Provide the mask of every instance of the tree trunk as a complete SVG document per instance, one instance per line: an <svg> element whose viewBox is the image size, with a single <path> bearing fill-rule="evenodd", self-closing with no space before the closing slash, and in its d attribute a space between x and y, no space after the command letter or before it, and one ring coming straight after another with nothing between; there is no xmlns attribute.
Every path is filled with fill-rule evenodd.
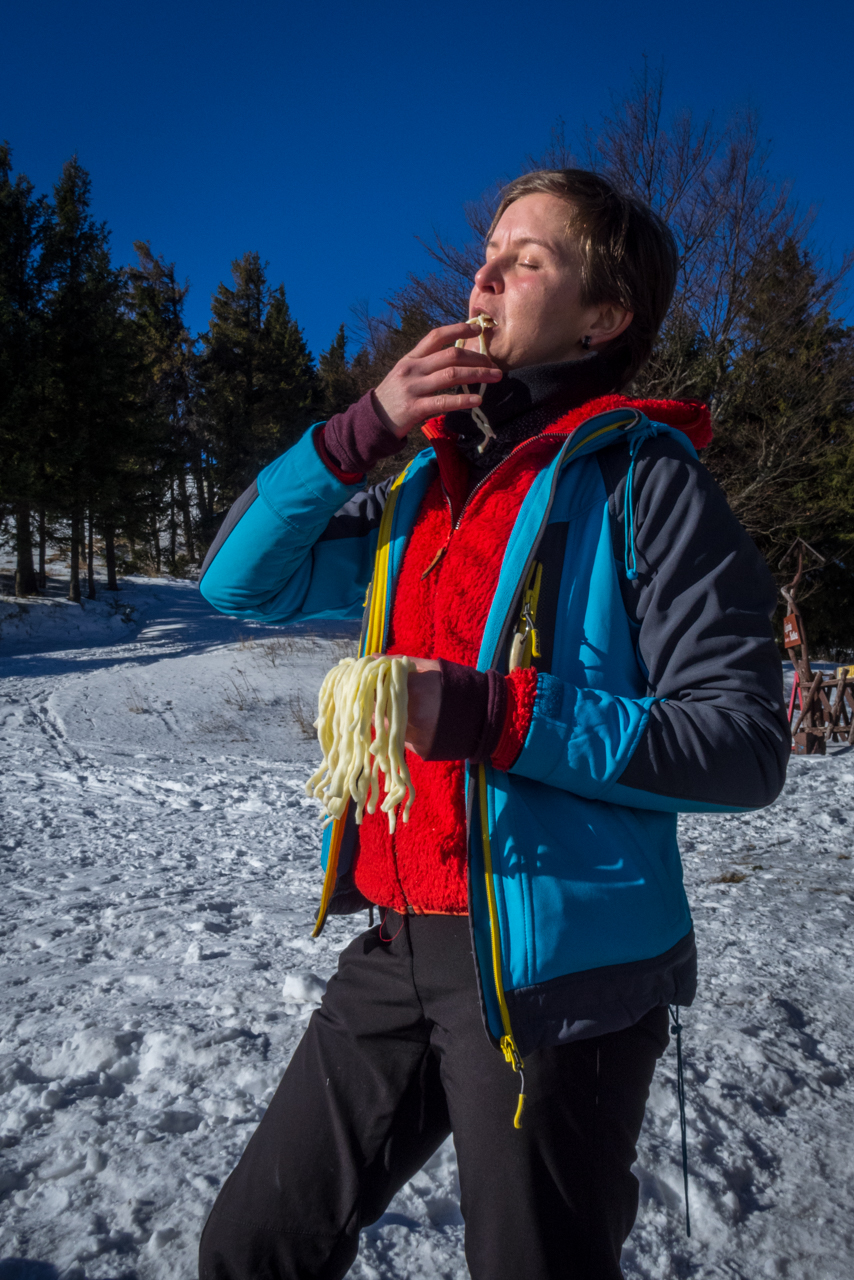
<svg viewBox="0 0 854 1280"><path fill-rule="evenodd" d="M90 506L88 516L87 572L88 599L92 600L96 599L96 594L94 570L94 535L92 510Z"/></svg>
<svg viewBox="0 0 854 1280"><path fill-rule="evenodd" d="M38 571L38 585L40 589L45 589L47 584L46 579L46 516L44 507L40 507L38 511L39 568Z"/></svg>
<svg viewBox="0 0 854 1280"><path fill-rule="evenodd" d="M170 571L174 573L176 567L177 553L177 527L174 478L170 478Z"/></svg>
<svg viewBox="0 0 854 1280"><path fill-rule="evenodd" d="M209 518L213 520L215 512L215 503L214 480L212 470L208 464L207 469L207 481L208 485L207 494L207 501L209 514Z"/></svg>
<svg viewBox="0 0 854 1280"><path fill-rule="evenodd" d="M79 575L79 562L81 546L82 522L82 514L76 507L71 515L71 550L70 577L68 595L68 600L74 603L81 603L81 597Z"/></svg>
<svg viewBox="0 0 854 1280"><path fill-rule="evenodd" d="M182 518L187 557L191 563L195 563L196 559L193 531L192 516L189 497L187 490L185 474L183 470L179 473L178 481L180 500L180 507Z"/></svg>
<svg viewBox="0 0 854 1280"><path fill-rule="evenodd" d="M159 577L162 563L161 555L160 536L156 511L154 504L156 501L156 496L152 495L153 502L151 516L151 534L156 572Z"/></svg>
<svg viewBox="0 0 854 1280"><path fill-rule="evenodd" d="M115 540L115 531L112 525L104 526L105 558L107 573L107 591L118 592L116 569Z"/></svg>
<svg viewBox="0 0 854 1280"><path fill-rule="evenodd" d="M37 584L33 560L33 550L29 503L18 503L15 510L17 557L15 580L15 596L28 596L38 594Z"/></svg>
<svg viewBox="0 0 854 1280"><path fill-rule="evenodd" d="M204 480L204 465L201 451L199 450L192 459L192 468L195 484L196 496L202 527L206 527L211 513L208 506Z"/></svg>

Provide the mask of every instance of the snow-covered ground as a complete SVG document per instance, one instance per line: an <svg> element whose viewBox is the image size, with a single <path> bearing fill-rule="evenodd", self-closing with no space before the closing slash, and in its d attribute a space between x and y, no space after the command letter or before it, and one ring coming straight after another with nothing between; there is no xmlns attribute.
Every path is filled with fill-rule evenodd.
<svg viewBox="0 0 854 1280"><path fill-rule="evenodd" d="M116 607L107 596L82 608L55 601L0 602L0 927L3 937L0 995L0 1280L192 1280L199 1231L216 1193L253 1130L344 944L367 918L331 919L319 941L309 939L320 884L317 810L302 791L316 749L309 728L321 675L353 644L347 634L301 635L255 627L213 615L190 581L125 579ZM623 1257L627 1280L785 1277L789 1280L849 1280L854 1271L854 1136L852 951L854 753L842 748L825 757L793 760L786 790L774 806L755 815L685 817L681 840L701 954L701 998L684 1016L693 1235L684 1237L674 1051L670 1049L656 1076L639 1153L641 1212ZM365 1235L352 1278L464 1278L454 1150L449 1142L398 1196L383 1219Z"/></svg>

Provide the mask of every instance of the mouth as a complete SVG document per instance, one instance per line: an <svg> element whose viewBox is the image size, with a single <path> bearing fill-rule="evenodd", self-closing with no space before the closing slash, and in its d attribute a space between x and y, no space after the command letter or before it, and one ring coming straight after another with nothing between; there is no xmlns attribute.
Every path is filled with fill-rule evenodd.
<svg viewBox="0 0 854 1280"><path fill-rule="evenodd" d="M486 312L481 312L476 315L469 317L467 321L470 325L479 327L479 350L481 355L486 356L488 355L486 339L486 332L498 327L495 321ZM456 346L463 346L466 340L462 339L457 342Z"/></svg>

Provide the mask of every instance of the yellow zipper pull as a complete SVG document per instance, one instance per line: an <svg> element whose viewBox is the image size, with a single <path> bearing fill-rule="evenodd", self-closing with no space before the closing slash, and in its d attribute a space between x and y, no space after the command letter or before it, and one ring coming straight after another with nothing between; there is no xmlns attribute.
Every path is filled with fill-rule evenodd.
<svg viewBox="0 0 854 1280"><path fill-rule="evenodd" d="M540 636L535 624L542 577L542 563L533 561L524 584L522 598L522 605L509 656L508 669L512 671L519 667L529 667L532 659L541 657ZM527 642L531 638L530 649Z"/></svg>
<svg viewBox="0 0 854 1280"><path fill-rule="evenodd" d="M516 1111L513 1123L515 1128L522 1129L521 1118L525 1103L524 1080L524 1063L520 1056L512 1034L507 1033L503 1036L500 1042L500 1046L507 1062L520 1077L520 1089Z"/></svg>
<svg viewBox="0 0 854 1280"><path fill-rule="evenodd" d="M531 658L541 658L540 634L535 625L536 602L531 599L532 592L526 594L511 647L508 665L510 671L520 667L530 667ZM530 636L531 642L530 652L527 643Z"/></svg>
<svg viewBox="0 0 854 1280"><path fill-rule="evenodd" d="M532 642L532 657L542 657L539 642L539 632L534 623L534 618L532 612L532 602L528 599L523 608L523 616L525 627L524 638L526 639L530 634Z"/></svg>

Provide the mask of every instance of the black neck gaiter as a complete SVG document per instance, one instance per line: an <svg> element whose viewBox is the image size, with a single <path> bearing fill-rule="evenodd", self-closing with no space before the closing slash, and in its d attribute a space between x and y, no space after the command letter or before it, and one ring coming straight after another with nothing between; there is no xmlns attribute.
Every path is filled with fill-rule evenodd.
<svg viewBox="0 0 854 1280"><path fill-rule="evenodd" d="M468 411L454 411L445 417L445 428L457 434L459 451L468 461L472 486L502 462L520 443L544 430L563 414L593 399L613 393L617 386L617 375L604 354L597 354L581 360L547 364L512 370L499 383L486 385L482 408L497 437L488 442L482 454L477 451L483 437Z"/></svg>

